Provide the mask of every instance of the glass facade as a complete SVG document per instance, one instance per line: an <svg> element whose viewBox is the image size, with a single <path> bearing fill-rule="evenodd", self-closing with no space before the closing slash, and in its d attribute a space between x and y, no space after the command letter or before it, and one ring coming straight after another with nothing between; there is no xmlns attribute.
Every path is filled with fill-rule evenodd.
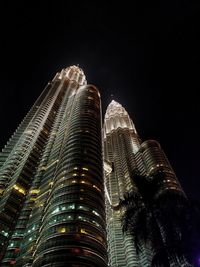
<svg viewBox="0 0 200 267"><path fill-rule="evenodd" d="M160 144L157 141L153 140L148 140L144 142L143 142L138 153L136 153L136 160L138 164L138 170L146 175L147 178L151 179L157 174L162 174L159 182L159 186L155 197L157 198L161 194L168 190L172 190L177 192L179 194L185 195L177 178L164 152L161 148Z"/></svg>
<svg viewBox="0 0 200 267"><path fill-rule="evenodd" d="M129 267L150 266L145 250L143 251L141 260L139 259L136 253L131 236L123 234L122 230L121 219L123 210L112 208L118 205L120 197L122 199L124 193L132 190L136 190L132 176L132 171L136 169L136 163L134 155L140 150L140 140L138 136L134 125L127 112L120 104L113 100L108 107L105 115L104 126L104 159L112 165L112 170L108 171L105 167L105 185L107 194L106 203L107 229L108 248L109 266L114 267Z"/></svg>
<svg viewBox="0 0 200 267"><path fill-rule="evenodd" d="M108 251L109 266L114 267L122 267L133 266L138 267L151 266L152 253L151 248L147 245L143 245L138 257L137 255L130 236L122 233L121 219L123 214L123 210L115 208L119 204L119 200L123 198L124 193L138 190L134 180L135 173L139 173L144 179L158 179L158 183L156 189L156 193L154 197L157 198L162 194L169 190L181 195L185 196L185 195L167 158L157 141L153 140L148 140L142 143L138 136L134 125L127 112L120 104L113 100L109 105L106 112L104 122L104 156L105 164L104 168L106 195L106 211L107 229ZM171 266L176 266L173 260L171 260Z"/></svg>
<svg viewBox="0 0 200 267"><path fill-rule="evenodd" d="M56 74L55 78L48 85L5 148L1 154L1 171L5 178L2 181L2 196L0 204L1 209L0 218L4 222L1 226L2 253L1 258L1 266L13 265L18 266L91 266L107 267L107 255L103 175L101 131L101 107L100 96L97 88L91 85L87 85L83 71L76 66L72 66Z"/></svg>
<svg viewBox="0 0 200 267"><path fill-rule="evenodd" d="M184 195L176 176L158 142L149 140L142 143L136 131L135 127L126 110L117 101L112 101L108 107L105 116L103 128L102 126L101 101L98 89L92 85L88 85L83 71L78 66L71 66L56 74L53 80L48 83L46 87L6 145L0 154L0 266L37 267L57 266L83 267L149 267L151 263L151 249L145 246L141 247L140 258L137 254L130 236L122 233L121 219L123 211L116 208L120 200L126 192L137 190L134 180L134 174L136 170L147 179L151 179L161 172L156 198L168 189ZM103 171L103 156L104 158L104 174Z"/></svg>

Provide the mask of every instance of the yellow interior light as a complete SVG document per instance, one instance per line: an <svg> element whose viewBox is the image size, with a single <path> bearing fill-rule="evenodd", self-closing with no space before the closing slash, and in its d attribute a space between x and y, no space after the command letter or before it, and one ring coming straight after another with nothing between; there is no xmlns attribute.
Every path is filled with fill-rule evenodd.
<svg viewBox="0 0 200 267"><path fill-rule="evenodd" d="M84 229L80 229L80 233L87 234L89 233Z"/></svg>
<svg viewBox="0 0 200 267"><path fill-rule="evenodd" d="M20 186L15 184L13 187L15 190L23 194L24 196L26 193L26 192L24 188Z"/></svg>
<svg viewBox="0 0 200 267"><path fill-rule="evenodd" d="M58 232L60 233L64 233L68 232L69 229L65 227L60 227L62 228L58 228Z"/></svg>
<svg viewBox="0 0 200 267"><path fill-rule="evenodd" d="M38 189L32 189L30 192L30 194L37 194L41 191Z"/></svg>

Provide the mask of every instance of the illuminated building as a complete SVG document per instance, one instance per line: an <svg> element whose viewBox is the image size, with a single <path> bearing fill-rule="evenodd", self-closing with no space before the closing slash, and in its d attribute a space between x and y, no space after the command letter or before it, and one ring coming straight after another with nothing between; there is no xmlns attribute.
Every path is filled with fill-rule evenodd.
<svg viewBox="0 0 200 267"><path fill-rule="evenodd" d="M121 210L115 208L123 194L128 191L137 190L134 181L134 171L138 170L140 174L152 178L157 172L166 173L161 180L156 197L166 190L174 190L184 194L168 161L158 142L149 140L142 143L138 136L134 125L127 112L119 103L112 101L108 107L105 117L103 138L105 179L103 181L102 161L102 143L101 102L98 90L92 85L88 85L83 72L78 66L71 66L56 74L53 80L49 83L8 142L0 155L0 266L37 267L57 266L86 267L150 267L151 250L143 245L139 258L138 258L130 236L122 234L121 219ZM104 199L104 183L106 199ZM107 253L109 260L107 265Z"/></svg>
<svg viewBox="0 0 200 267"><path fill-rule="evenodd" d="M177 178L165 154L160 145L157 141L153 140L147 140L141 144L140 150L135 154L135 159L137 163L137 168L140 173L150 178L159 173L163 173L165 175L161 175L159 176L164 178L160 180L158 190L157 190L155 198L156 198L161 194L167 190L173 190L177 192L179 194L185 195Z"/></svg>
<svg viewBox="0 0 200 267"><path fill-rule="evenodd" d="M53 80L49 83L5 147L0 155L0 188L1 192L0 207L0 239L2 246L1 251L1 266L31 266L35 267L56 266L107 267L107 261L104 192L102 164L101 125L101 105L99 91L92 85L88 85L83 72L78 66L71 66L56 74Z"/></svg>
<svg viewBox="0 0 200 267"><path fill-rule="evenodd" d="M155 197L157 197L167 190L173 190L180 194L184 194L175 174L168 161L158 142L153 140L149 140L142 143L136 131L135 127L126 110L120 104L113 100L112 100L107 109L104 121L104 144L105 176L106 200L106 209L108 252L109 266L114 267L130 267L135 266L140 267L151 266L151 248L143 246L139 257L136 255L130 235L123 235L121 223L122 210L113 208L118 205L119 199L123 199L124 193L136 190L138 190L134 182L134 175L135 171L144 177L152 179L156 173L162 173L166 175L160 175L159 185Z"/></svg>
<svg viewBox="0 0 200 267"><path fill-rule="evenodd" d="M113 100L112 100L107 109L104 122L104 157L105 161L111 164L112 168L105 168L105 176L106 196L107 194L106 203L107 227L108 250L109 262L109 266L116 267L149 266L147 256L144 251L142 259L138 259L130 236L123 234L121 223L121 210L113 209L113 206L117 206L119 202L119 198L123 199L123 194L128 191L134 190L135 188L132 178L132 172L136 167L134 156L140 149L140 140L138 136L134 125L127 112L120 104Z"/></svg>

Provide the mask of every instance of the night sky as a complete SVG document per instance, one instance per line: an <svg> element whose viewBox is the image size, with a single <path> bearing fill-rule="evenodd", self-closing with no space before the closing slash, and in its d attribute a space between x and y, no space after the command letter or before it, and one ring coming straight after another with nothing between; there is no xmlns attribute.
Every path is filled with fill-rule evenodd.
<svg viewBox="0 0 200 267"><path fill-rule="evenodd" d="M200 1L176 0L150 1L146 3L142 1L96 1L44 1L1 1L0 16L1 23L0 76L0 110L1 130L0 147L3 147L45 86L62 68L77 64L83 69L89 83L96 85L101 92L103 104L103 114L111 99L111 95L125 107L135 123L138 133L143 140L150 139L155 139L160 142L174 169L187 195L200 200L199 192L200 184L199 174L200 162L200 134L199 123L200 107L197 95L200 84L200 37L199 33L200 17Z"/></svg>

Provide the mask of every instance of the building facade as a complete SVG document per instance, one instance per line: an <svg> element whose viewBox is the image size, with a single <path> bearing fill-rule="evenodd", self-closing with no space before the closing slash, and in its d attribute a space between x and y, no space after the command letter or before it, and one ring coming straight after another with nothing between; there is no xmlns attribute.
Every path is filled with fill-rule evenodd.
<svg viewBox="0 0 200 267"><path fill-rule="evenodd" d="M132 179L132 171L136 169L136 162L134 156L139 150L141 146L141 143L134 125L127 112L120 104L113 100L112 100L107 109L104 122L104 160L111 166L110 170L105 168L106 205L108 249L109 261L109 266L114 267L140 267L150 266L147 253L143 252L143 256L139 259L134 248L131 236L125 235L122 231L121 219L122 215L122 211L119 209L112 208L118 205L120 199L122 199L125 192L128 192L133 190L137 190Z"/></svg>
<svg viewBox="0 0 200 267"><path fill-rule="evenodd" d="M0 203L0 220L1 266L31 266L36 267L43 266L76 266L87 267L92 266L107 267L107 257L103 174L102 161L101 120L101 104L99 92L95 86L87 84L83 71L78 66L71 66L56 74L54 78L47 86L7 144L0 155L0 190L1 194Z"/></svg>
<svg viewBox="0 0 200 267"><path fill-rule="evenodd" d="M138 190L134 178L135 170L148 179L152 179L157 173L162 173L158 188L155 197L159 197L164 191L173 190L180 194L184 194L175 174L158 142L151 140L141 142L134 125L127 112L118 102L112 101L108 107L105 115L104 126L102 128L101 101L99 91L94 85L88 85L83 71L78 66L71 66L56 74L54 78L46 87L4 148L0 154L0 266L37 267L59 266L80 267L151 267L151 249L145 245L141 247L141 252L139 257L134 247L131 236L123 234L122 230L121 219L123 211L116 208L124 194L131 191ZM103 156L104 158L104 174L103 171Z"/></svg>
<svg viewBox="0 0 200 267"><path fill-rule="evenodd" d="M122 105L113 100L112 100L106 111L104 122L104 151L105 169L106 206L107 228L108 250L109 266L114 267L140 267L151 266L152 254L150 246L144 245L141 248L141 252L138 256L134 248L133 243L129 235L125 235L122 231L122 226L121 219L123 214L123 210L114 208L119 204L119 200L123 199L124 193L138 190L134 178L134 174L139 173L141 177L145 177L145 179L153 179L159 172L159 182L154 197L157 198L166 191L172 191L184 196L184 193L168 160L159 143L154 140L148 140L144 142L141 142L134 125L127 112L122 106ZM175 261L171 260L171 266L177 266Z"/></svg>

